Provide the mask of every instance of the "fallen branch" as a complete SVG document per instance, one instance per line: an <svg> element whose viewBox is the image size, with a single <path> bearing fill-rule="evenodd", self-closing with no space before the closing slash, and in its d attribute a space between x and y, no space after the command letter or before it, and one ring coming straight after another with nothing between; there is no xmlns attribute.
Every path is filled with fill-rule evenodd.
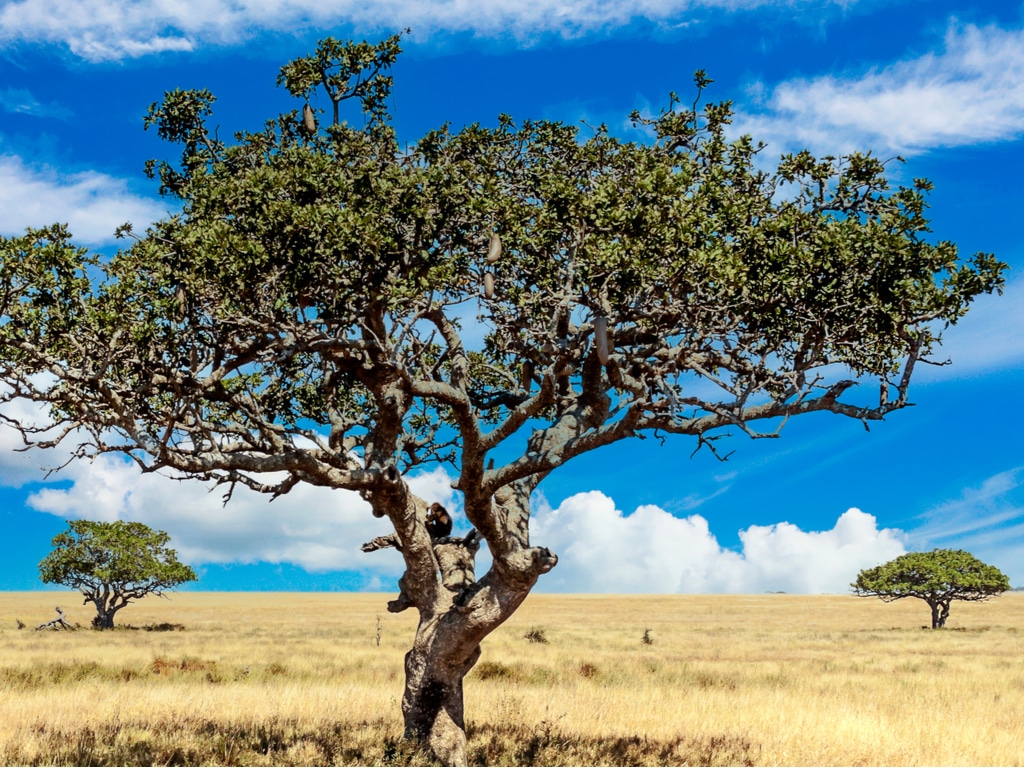
<svg viewBox="0 0 1024 768"><path fill-rule="evenodd" d="M35 628L36 631L47 629L57 630L62 629L73 631L76 629L65 620L65 615L62 609L58 606L54 609L58 612L58 617L50 621L40 625Z"/></svg>

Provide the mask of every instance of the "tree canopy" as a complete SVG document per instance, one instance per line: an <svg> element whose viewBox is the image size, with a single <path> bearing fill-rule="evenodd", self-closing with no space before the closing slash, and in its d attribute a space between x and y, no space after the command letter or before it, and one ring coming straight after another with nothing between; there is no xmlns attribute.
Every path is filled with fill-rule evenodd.
<svg viewBox="0 0 1024 768"><path fill-rule="evenodd" d="M84 604L93 603L98 613L94 623L98 628L112 628L115 613L130 603L151 594L160 596L166 591L186 582L196 581L197 577L192 568L179 562L175 550L167 547L171 537L165 532L154 530L141 523L117 521L108 523L83 520L69 521L69 530L58 534L52 541L54 550L39 563L40 578L44 583L59 584L81 591L85 598Z"/></svg>
<svg viewBox="0 0 1024 768"><path fill-rule="evenodd" d="M1009 578L993 566L987 565L964 550L936 549L929 552L916 552L903 555L885 564L861 571L852 586L856 595L880 597L886 603L912 596L926 601L932 610L932 629L944 627L953 600L983 601L1010 589Z"/></svg>
<svg viewBox="0 0 1024 768"><path fill-rule="evenodd" d="M161 470L280 496L300 482L357 491L392 522L408 568L394 610L415 606L422 620L407 672L406 733L429 739L443 759L460 760L461 679L479 656L479 640L508 617L558 556L529 540L530 494L551 471L583 453L638 435L682 434L711 450L728 430L774 438L791 416L828 411L869 423L908 405L911 376L977 295L1002 289L1004 265L988 253L961 260L954 244L929 238L926 179L892 189L884 161L868 154L815 158L808 151L785 155L771 171L753 138L730 138L731 105L702 101L711 79L698 71L691 104L672 94L657 116L631 116L648 141L622 141L603 125L592 129L500 115L495 125L441 126L409 144L399 140L386 109L399 37L373 44L324 40L314 53L283 66L278 82L304 104L226 142L210 124L215 97L206 90L172 90L151 107L144 123L181 150L177 160L152 161L146 171L181 209L138 234L127 224L118 233L134 241L110 258L79 248L59 224L0 242L0 400L27 398L50 405L49 424L14 424L30 442L50 447L72 433L79 458L122 451L146 471ZM433 542L425 527L426 502L409 493L403 474L442 462L452 467L473 532L458 544ZM478 583L472 571L472 554L482 538L495 564ZM329 120L310 104L313 91L327 93ZM340 117L345 102L363 108L352 124ZM443 563L458 563L458 580Z"/></svg>

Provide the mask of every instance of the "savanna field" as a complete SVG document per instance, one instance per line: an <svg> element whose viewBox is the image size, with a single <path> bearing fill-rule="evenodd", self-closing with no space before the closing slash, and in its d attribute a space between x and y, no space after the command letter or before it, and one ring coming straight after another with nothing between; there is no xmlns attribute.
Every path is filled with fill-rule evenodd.
<svg viewBox="0 0 1024 768"><path fill-rule="evenodd" d="M1024 594L1009 594L986 603L955 603L946 630L927 630L928 607L917 599L890 604L848 596L532 596L510 621L484 642L482 659L465 682L469 761L481 765L1024 765ZM137 628L111 631L34 632L61 605L70 621L88 627L92 614L73 593L0 593L0 765L220 764L230 765L419 764L424 756L406 751L401 741L402 662L414 633L415 613L388 615L383 594L179 593L167 599L149 598L118 613L117 622Z"/></svg>

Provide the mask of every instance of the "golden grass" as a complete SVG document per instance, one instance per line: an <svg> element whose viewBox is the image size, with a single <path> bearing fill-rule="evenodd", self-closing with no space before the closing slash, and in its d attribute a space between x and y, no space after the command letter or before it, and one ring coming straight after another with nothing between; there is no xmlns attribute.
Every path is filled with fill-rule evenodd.
<svg viewBox="0 0 1024 768"><path fill-rule="evenodd" d="M947 630L930 631L928 607L917 599L894 604L843 596L532 596L509 622L485 642L483 658L466 682L469 758L477 764L1024 765L1024 595L1010 594L985 604L954 604ZM73 594L0 592L0 764L405 764L423 761L401 745L402 660L416 626L413 611L396 617L384 612L384 595L180 593L167 600L151 598L123 610L117 618L136 626L181 623L183 631L33 632L59 603L73 620L87 627L92 615Z"/></svg>

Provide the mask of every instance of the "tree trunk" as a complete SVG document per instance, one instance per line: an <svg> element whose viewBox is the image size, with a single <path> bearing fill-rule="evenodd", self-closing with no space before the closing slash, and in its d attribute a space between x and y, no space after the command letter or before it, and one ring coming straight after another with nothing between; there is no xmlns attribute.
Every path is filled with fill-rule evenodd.
<svg viewBox="0 0 1024 768"><path fill-rule="evenodd" d="M548 549L529 547L527 526L529 487L501 492L494 499L509 527L499 531L492 528L487 538L495 564L479 582L475 579L475 557L482 537L475 528L465 538L451 537L431 539L425 526L426 504L408 493L403 483L397 482L390 493L375 492L373 499L375 513L386 514L394 523L407 569L400 581L400 596L387 605L391 613L416 607L420 618L414 642L405 659L406 684L402 703L406 739L448 765L464 765L467 761L463 690L463 680L481 656L480 642L514 613L528 595L539 576L554 567L558 560ZM482 521L487 522L483 515L472 515Z"/></svg>
<svg viewBox="0 0 1024 768"><path fill-rule="evenodd" d="M932 629L944 628L945 624L950 612L950 602L934 601L936 602L928 602L931 608L932 618Z"/></svg>
<svg viewBox="0 0 1024 768"><path fill-rule="evenodd" d="M490 573L480 584L470 587L471 594L449 592L443 612L433 614L422 612L413 647L405 657L406 682L402 705L405 727L405 738L429 750L446 765L466 765L466 755L463 680L481 657L481 641L514 613L529 593L529 589L511 590L495 583Z"/></svg>
<svg viewBox="0 0 1024 768"><path fill-rule="evenodd" d="M406 739L425 746L448 765L466 765L466 740L464 714L463 681L481 655L480 645L475 645L468 655L458 653L447 658L440 658L433 652L431 639L437 639L437 627L435 621L433 627L419 627L414 645L405 658L406 681L402 704ZM451 636L446 644L462 645L457 637Z"/></svg>
<svg viewBox="0 0 1024 768"><path fill-rule="evenodd" d="M84 604L92 602L96 608L97 614L92 621L92 625L94 629L105 630L114 628L114 618L115 614L123 605L117 605L115 599L104 596L99 596L95 598L87 597Z"/></svg>

